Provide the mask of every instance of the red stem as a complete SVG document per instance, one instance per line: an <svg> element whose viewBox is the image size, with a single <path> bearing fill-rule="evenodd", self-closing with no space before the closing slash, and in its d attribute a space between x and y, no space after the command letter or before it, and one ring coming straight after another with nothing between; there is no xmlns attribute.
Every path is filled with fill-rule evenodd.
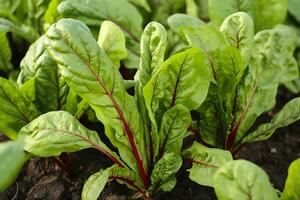
<svg viewBox="0 0 300 200"><path fill-rule="evenodd" d="M96 79L100 84L104 90L106 94L111 100L112 101L114 106L118 113L121 121L123 125L125 131L129 140L130 144L132 148L133 153L136 160L138 169L146 189L148 188L150 184L150 180L146 173L141 159L135 143L133 135L125 118L118 104L115 99L112 95L107 89L102 81L98 76L93 70L90 65L90 63L88 63L88 67L93 74Z"/></svg>
<svg viewBox="0 0 300 200"><path fill-rule="evenodd" d="M142 189L138 187L138 186L133 183L135 182L129 179L123 178L125 177L114 176L110 176L109 179L113 179L122 181L127 184L134 188L134 189L140 193L143 197L143 199L148 199L146 194L142 191Z"/></svg>

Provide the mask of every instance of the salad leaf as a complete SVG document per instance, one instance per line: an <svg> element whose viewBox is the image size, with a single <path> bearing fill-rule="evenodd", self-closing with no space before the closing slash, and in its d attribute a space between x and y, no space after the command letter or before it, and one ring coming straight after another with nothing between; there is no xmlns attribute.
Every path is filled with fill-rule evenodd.
<svg viewBox="0 0 300 200"><path fill-rule="evenodd" d="M285 185L285 187L280 199L283 200L296 200L300 199L300 190L299 192L300 184L300 177L299 173L300 167L300 159L296 159L298 160L293 161L288 170L288 176Z"/></svg>
<svg viewBox="0 0 300 200"><path fill-rule="evenodd" d="M84 185L82 193L82 200L97 200L106 183L108 182L109 178L109 172L110 168L109 168L105 170L102 170L90 176Z"/></svg>
<svg viewBox="0 0 300 200"><path fill-rule="evenodd" d="M190 175L189 176L191 180L201 185L209 186L213 187L213 177L217 170L221 167L226 163L232 160L231 152L215 148L209 148L197 142L194 142L192 146L190 148L186 149L182 152L182 156L184 160L192 163L192 168L188 171L190 171Z"/></svg>
<svg viewBox="0 0 300 200"><path fill-rule="evenodd" d="M223 166L215 173L214 180L214 188L217 196L219 200L231 200L235 199L246 200L265 200L270 199L274 200L279 199L277 195L276 191L272 186L267 175L264 171L254 164L248 161L244 160L236 160L227 163Z"/></svg>
<svg viewBox="0 0 300 200"><path fill-rule="evenodd" d="M40 116L24 127L20 130L19 135L24 141L24 149L29 152L35 155L43 157L59 156L62 152L73 152L89 148L94 148L105 154L107 156L120 165L122 165L118 158L118 156L109 149L100 139L97 133L86 128L82 125L70 114L64 111L52 111L54 112L49 112Z"/></svg>
<svg viewBox="0 0 300 200"><path fill-rule="evenodd" d="M120 67L120 61L125 58L127 57L126 40L126 39L121 29L117 25L112 22L108 21L104 21L101 26L100 32L98 38L98 43L99 45L106 53L116 66Z"/></svg>
<svg viewBox="0 0 300 200"><path fill-rule="evenodd" d="M256 130L248 135L244 138L243 137L242 143L258 141L265 140L269 138L276 130L276 129L287 126L292 123L300 119L300 109L299 111L300 105L300 98L295 98L288 102L272 119L269 123L263 124L259 126Z"/></svg>
<svg viewBox="0 0 300 200"><path fill-rule="evenodd" d="M222 24L220 28L221 33L223 34L228 44L236 47L240 52L244 62L244 64L246 67L248 63L252 52L252 48L254 41L254 27L252 19L247 13L241 12L237 12L227 17Z"/></svg>
<svg viewBox="0 0 300 200"><path fill-rule="evenodd" d="M8 141L10 142L0 143L0 155L1 159L0 168L1 177L0 182L0 192L4 192L7 187L10 186L17 177L23 165L27 159L27 158L20 142L18 142Z"/></svg>
<svg viewBox="0 0 300 200"><path fill-rule="evenodd" d="M25 97L23 95L19 89L11 82L5 79L0 77L0 103L1 101L0 108L0 131L5 134L9 138L14 140L17 138L17 134L21 128L31 121L39 115L39 113L34 105Z"/></svg>

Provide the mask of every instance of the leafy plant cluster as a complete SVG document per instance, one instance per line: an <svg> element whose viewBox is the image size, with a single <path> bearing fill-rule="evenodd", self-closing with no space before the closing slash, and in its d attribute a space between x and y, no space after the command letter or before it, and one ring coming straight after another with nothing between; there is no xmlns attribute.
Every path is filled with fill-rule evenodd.
<svg viewBox="0 0 300 200"><path fill-rule="evenodd" d="M45 157L57 157L63 153L70 153L89 148L97 149L111 160L112 165L90 176L83 187L82 198L88 200L97 199L107 182L115 180L136 192L132 198L152 199L159 191L171 192L177 182L176 175L184 162L192 163L190 178L199 184L214 187L218 199L299 199L299 159L291 164L285 188L280 197L269 181L264 171L247 160L232 160L243 144L266 140L279 128L286 126L300 119L300 98L295 98L290 101L266 123L257 125L258 118L275 107L278 89L281 84L297 94L298 89L299 71L297 61L297 33L291 25L283 25L288 8L288 2L284 0L269 1L257 0L246 1L228 0L221 3L217 0L178 0L174 1L118 0L37 0L1 2L0 39L2 43L0 70L5 78L0 78L0 131L12 140L0 144L0 191L4 191L15 179L25 162L34 156ZM31 44L18 68L12 64L12 49L9 44L21 47ZM90 121L103 123L104 131L99 133L83 125L80 120L83 115L88 115ZM125 80L119 69L137 69L133 80ZM184 139L193 136L196 140L191 144L183 145ZM290 5L289 12L297 19L297 14Z"/></svg>

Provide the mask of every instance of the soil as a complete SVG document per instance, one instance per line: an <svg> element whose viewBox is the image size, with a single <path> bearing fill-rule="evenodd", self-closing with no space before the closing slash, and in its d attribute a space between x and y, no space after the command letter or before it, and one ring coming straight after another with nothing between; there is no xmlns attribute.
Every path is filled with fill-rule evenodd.
<svg viewBox="0 0 300 200"><path fill-rule="evenodd" d="M81 191L84 183L90 175L98 171L111 165L111 161L104 158L97 150L89 149L80 152L69 154L70 157L68 173L60 168L53 160L53 158L34 158L26 163L18 178L10 188L0 195L0 200L77 200L81 199ZM300 156L300 139L299 135L300 125L300 121L290 126L279 130L267 141L249 144L245 145L237 155L237 159L246 159L251 161L262 167L269 176L271 181L276 189L283 190L289 164L294 160ZM172 192L159 194L156 199L167 200L190 200L194 199L205 200L215 200L216 197L212 188L201 186L189 180L185 164L178 174L179 181ZM107 184L99 199L104 200L122 200L129 199L134 194L127 189L125 185L121 185L113 181Z"/></svg>

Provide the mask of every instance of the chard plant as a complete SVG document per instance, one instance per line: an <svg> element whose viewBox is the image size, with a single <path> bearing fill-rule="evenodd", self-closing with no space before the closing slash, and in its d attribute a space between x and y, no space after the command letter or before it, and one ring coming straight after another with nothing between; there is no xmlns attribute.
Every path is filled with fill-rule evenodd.
<svg viewBox="0 0 300 200"><path fill-rule="evenodd" d="M48 96L38 96L38 92L48 92L44 89L54 85L44 86L44 76L40 75L38 69L35 76L31 76L32 62L38 62L47 55L56 63L56 68L46 62L38 68L50 70L54 68L61 78L75 97L80 99L94 110L96 117L105 126L105 135L116 149L112 150L102 142L97 132L87 129L76 118L77 114L69 110L51 111L36 117L36 115L26 123L20 124L21 129L16 136L16 142L3 143L3 151L19 152L20 157L13 157L8 154L1 154L11 163L15 164L5 183L1 183L3 189L7 187L11 182L24 162L24 155L46 157L58 156L64 152L73 152L88 148L95 148L112 160L113 165L109 168L101 170L90 177L83 187L82 199L97 199L106 182L114 180L126 185L136 192L133 198L151 199L157 191L170 191L176 184L175 174L182 165L181 151L183 140L188 134L188 129L191 123L190 111L198 108L204 101L207 95L210 83L209 69L205 62L205 54L201 49L193 48L187 48L164 60L167 42L167 34L163 26L155 22L148 24L143 33L141 40L140 65L135 77L134 90L134 97L126 91L133 84L123 80L118 67L126 49L124 45L125 41L118 26L108 21L102 24L98 42L94 38L87 26L80 22L72 19L63 19L51 26L47 32L37 42L46 47L41 55L40 49L33 45L31 55L38 55L39 59L24 59L19 79L22 84L20 95L33 99L38 107L45 108L38 99L44 99ZM72 105L79 109L81 104L76 101L66 105ZM21 110L31 108L20 103ZM230 152L225 155L231 159ZM6 123L7 127L13 123ZM221 149L217 153L223 154Z"/></svg>
<svg viewBox="0 0 300 200"><path fill-rule="evenodd" d="M297 63L293 55L296 46L297 36L291 28L283 25L279 25L272 29L259 31L255 34L253 20L246 12L237 12L227 17L218 29L212 24L206 24L197 18L176 13L167 20L172 30L180 36L186 47L201 48L205 56L205 63L209 66L211 82L207 97L204 102L197 110L198 117L194 121L190 129L199 140L193 146L183 151L182 155L185 160L191 162L190 177L193 181L203 185L213 186L212 178L207 178L208 173L212 177L218 167L232 159L230 154L226 156L226 151L219 154L217 149L212 149L202 146L215 147L227 150L235 154L239 151L243 144L265 140L269 138L278 128L286 126L300 119L300 98L291 99L279 112L277 112L268 123L260 124L255 123L260 116L274 108L279 84L287 85L299 77Z"/></svg>

